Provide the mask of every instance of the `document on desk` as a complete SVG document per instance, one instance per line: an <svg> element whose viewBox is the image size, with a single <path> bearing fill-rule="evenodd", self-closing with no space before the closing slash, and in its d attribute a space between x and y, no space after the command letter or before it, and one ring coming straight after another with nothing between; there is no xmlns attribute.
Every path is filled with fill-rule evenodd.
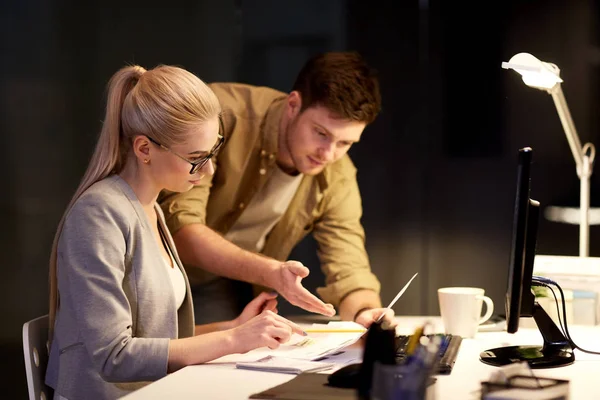
<svg viewBox="0 0 600 400"><path fill-rule="evenodd" d="M315 361L309 361L282 357L270 356L264 357L266 358L251 362L240 362L236 363L236 368L240 369L244 369L293 374L298 374L306 372L312 372L312 373L330 370L335 367L334 363Z"/></svg>
<svg viewBox="0 0 600 400"><path fill-rule="evenodd" d="M257 361L269 356L310 361L314 361L338 353L343 349L353 344L368 331L363 326L354 322L344 321L332 321L327 324L314 324L310 327L306 328L307 337L294 334L290 340L276 349L262 348L253 350L244 354L236 354L228 355L212 361L209 363L237 363ZM389 310L403 294L419 273L415 273L412 277L398 293L388 306ZM383 314L377 320L378 323L382 318Z"/></svg>
<svg viewBox="0 0 600 400"><path fill-rule="evenodd" d="M289 358L295 358L307 360L315 360L336 353L358 341L367 331L364 327L353 322L340 322L334 321L327 324L314 324L309 328L307 328L308 336L299 336L301 341L280 346L280 348L275 350L277 355Z"/></svg>
<svg viewBox="0 0 600 400"><path fill-rule="evenodd" d="M269 356L310 361L314 361L336 353L358 341L364 334L367 330L361 325L351 322L345 322L333 321L326 324L314 324L306 329L309 333L308 336L303 336L294 334L288 342L283 344L277 349L262 348L256 349L244 354L233 354L225 356L210 362L211 363L236 363L257 361Z"/></svg>

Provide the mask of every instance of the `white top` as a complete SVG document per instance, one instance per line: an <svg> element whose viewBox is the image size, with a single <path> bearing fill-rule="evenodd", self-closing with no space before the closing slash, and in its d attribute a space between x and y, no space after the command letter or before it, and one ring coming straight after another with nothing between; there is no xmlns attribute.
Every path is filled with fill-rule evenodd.
<svg viewBox="0 0 600 400"><path fill-rule="evenodd" d="M173 257L169 252L173 267L171 265L167 264L170 280L172 284L174 292L177 309L182 305L185 298L186 292L186 287L184 278L182 273L179 267L175 261Z"/></svg>
<svg viewBox="0 0 600 400"><path fill-rule="evenodd" d="M266 237L286 211L297 190L303 176L302 174L293 176L286 173L278 167L272 168L271 174L259 192L254 195L252 199L238 219L224 237L243 249L254 252L261 252L265 244Z"/></svg>

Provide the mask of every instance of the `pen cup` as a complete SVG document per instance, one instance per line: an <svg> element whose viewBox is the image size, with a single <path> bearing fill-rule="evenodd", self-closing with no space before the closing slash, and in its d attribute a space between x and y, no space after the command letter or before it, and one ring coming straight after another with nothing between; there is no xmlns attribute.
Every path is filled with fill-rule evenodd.
<svg viewBox="0 0 600 400"><path fill-rule="evenodd" d="M372 384L370 395L370 400L393 400L397 399L410 400L435 400L435 391L433 386L429 386L429 381L430 377L429 370L425 370L412 365L389 365L376 362L374 364Z"/></svg>

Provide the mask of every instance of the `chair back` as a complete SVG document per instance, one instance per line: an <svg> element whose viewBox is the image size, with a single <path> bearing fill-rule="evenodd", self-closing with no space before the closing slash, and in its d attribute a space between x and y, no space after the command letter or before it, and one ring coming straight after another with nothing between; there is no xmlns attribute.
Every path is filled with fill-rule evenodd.
<svg viewBox="0 0 600 400"><path fill-rule="evenodd" d="M45 379L46 369L49 357L49 345L48 336L49 326L48 315L44 315L27 322L23 326L23 345L25 366L29 397L30 400L51 400L53 396L53 390L44 383Z"/></svg>

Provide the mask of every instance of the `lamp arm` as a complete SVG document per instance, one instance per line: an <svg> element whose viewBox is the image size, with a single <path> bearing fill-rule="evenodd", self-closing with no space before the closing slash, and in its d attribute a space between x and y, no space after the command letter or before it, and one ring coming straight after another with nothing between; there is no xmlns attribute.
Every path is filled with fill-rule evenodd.
<svg viewBox="0 0 600 400"><path fill-rule="evenodd" d="M560 83L558 83L548 90L552 97L564 130L576 164L578 176L583 172L583 166L584 152L578 135L575 127L567 104Z"/></svg>
<svg viewBox="0 0 600 400"><path fill-rule="evenodd" d="M590 198L590 181L595 155L595 148L591 142L582 147L568 108L560 83L547 90L552 96L576 164L577 174L580 180L580 236L579 251L580 257L587 257L589 254L589 220Z"/></svg>

